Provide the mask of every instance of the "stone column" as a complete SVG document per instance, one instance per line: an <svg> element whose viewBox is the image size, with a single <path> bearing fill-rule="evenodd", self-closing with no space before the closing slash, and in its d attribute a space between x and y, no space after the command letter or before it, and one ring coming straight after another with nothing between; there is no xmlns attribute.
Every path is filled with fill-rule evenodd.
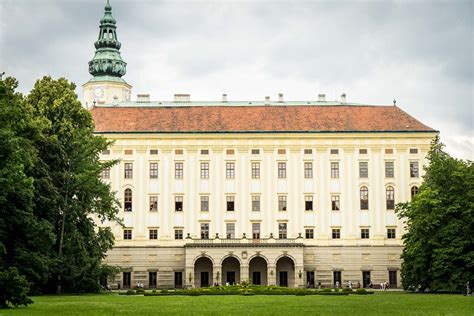
<svg viewBox="0 0 474 316"><path fill-rule="evenodd" d="M268 265L267 270L267 276L268 284L269 286L276 285L276 266L274 265Z"/></svg>
<svg viewBox="0 0 474 316"><path fill-rule="evenodd" d="M222 285L222 266L220 265L214 265L213 268L213 276L211 282L211 287L216 282L220 285Z"/></svg>
<svg viewBox="0 0 474 316"><path fill-rule="evenodd" d="M249 269L249 265L245 264L242 264L240 267L240 279L239 283L243 283L241 282L245 281L249 283L250 283Z"/></svg>

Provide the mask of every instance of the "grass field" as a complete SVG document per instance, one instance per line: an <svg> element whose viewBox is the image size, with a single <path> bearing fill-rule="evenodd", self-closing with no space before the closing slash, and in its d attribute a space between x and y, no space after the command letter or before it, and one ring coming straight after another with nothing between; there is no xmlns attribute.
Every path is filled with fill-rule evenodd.
<svg viewBox="0 0 474 316"><path fill-rule="evenodd" d="M32 297L35 303L29 306L15 309L0 310L0 315L141 315L267 315L414 315L474 315L474 297L468 297L460 295L437 294L411 294L399 292L378 292L372 295L328 296L224 296L164 296L155 297L106 295L60 296L46 296Z"/></svg>

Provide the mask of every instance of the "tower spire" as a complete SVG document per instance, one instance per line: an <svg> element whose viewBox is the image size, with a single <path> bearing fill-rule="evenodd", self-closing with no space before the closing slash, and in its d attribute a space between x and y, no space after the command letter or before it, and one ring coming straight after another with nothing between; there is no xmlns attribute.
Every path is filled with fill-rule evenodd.
<svg viewBox="0 0 474 316"><path fill-rule="evenodd" d="M100 21L100 27L98 39L94 44L96 51L94 57L89 63L89 73L95 77L104 77L104 79L111 77L116 77L111 79L119 80L126 72L126 63L121 59L120 51L121 43L118 41L116 31L116 21L112 14L112 8L108 0L104 8L105 12L103 17Z"/></svg>

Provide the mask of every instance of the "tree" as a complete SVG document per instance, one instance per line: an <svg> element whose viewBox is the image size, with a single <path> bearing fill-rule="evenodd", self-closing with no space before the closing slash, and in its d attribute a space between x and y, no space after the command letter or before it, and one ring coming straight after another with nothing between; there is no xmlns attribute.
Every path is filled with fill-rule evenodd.
<svg viewBox="0 0 474 316"><path fill-rule="evenodd" d="M26 306L34 302L27 296L29 290L29 286L28 282L24 276L19 274L18 269L11 267L4 271L0 271L0 308L7 308L10 304L16 307L20 305Z"/></svg>
<svg viewBox="0 0 474 316"><path fill-rule="evenodd" d="M51 274L55 278L50 278L46 290L60 293L64 291L83 292L97 291L99 287L99 279L101 272L101 262L108 250L112 248L114 239L110 228L99 228L94 220L118 221L118 203L110 187L99 178L103 168L112 166L116 161L102 163L99 159L99 154L111 144L106 138L93 135L94 125L90 113L82 107L75 93L75 85L62 78L54 80L48 76L36 82L26 101L34 116L42 117L46 123L43 133L43 137L35 140L34 145L38 150L38 158L32 173L35 186L34 196L35 212L54 226L55 243L53 255L54 263L51 269Z"/></svg>
<svg viewBox="0 0 474 316"><path fill-rule="evenodd" d="M441 290L458 291L464 289L466 282L474 280L474 168L471 161L465 161L453 158L443 151L443 146L437 138L433 143L427 158L429 162L419 193L409 202L397 205L397 214L406 224L407 233L403 237L405 247L402 254L403 259L401 273L404 288L414 287L424 290L436 291Z"/></svg>
<svg viewBox="0 0 474 316"><path fill-rule="evenodd" d="M52 226L45 220L35 215L33 199L34 189L34 179L30 175L36 161L37 151L33 144L34 140L41 137L43 123L41 119L33 116L32 109L23 102L23 96L15 91L18 84L14 78L10 77L0 81L0 234L0 272L5 271L10 267L17 267L19 274L26 276L32 287L32 291L36 291L47 282L50 262L50 248L54 243L54 236L52 232Z"/></svg>

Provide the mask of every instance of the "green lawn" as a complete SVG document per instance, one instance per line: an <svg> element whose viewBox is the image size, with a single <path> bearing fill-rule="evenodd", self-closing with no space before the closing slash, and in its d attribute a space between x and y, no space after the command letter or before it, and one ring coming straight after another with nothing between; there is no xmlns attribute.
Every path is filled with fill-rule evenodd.
<svg viewBox="0 0 474 316"><path fill-rule="evenodd" d="M277 315L378 315L474 315L474 297L468 297L460 295L412 294L397 292L377 292L372 295L328 296L233 296L157 296L156 297L107 295L59 296L46 296L32 297L35 303L27 307L5 310L0 310L0 315L140 315Z"/></svg>

